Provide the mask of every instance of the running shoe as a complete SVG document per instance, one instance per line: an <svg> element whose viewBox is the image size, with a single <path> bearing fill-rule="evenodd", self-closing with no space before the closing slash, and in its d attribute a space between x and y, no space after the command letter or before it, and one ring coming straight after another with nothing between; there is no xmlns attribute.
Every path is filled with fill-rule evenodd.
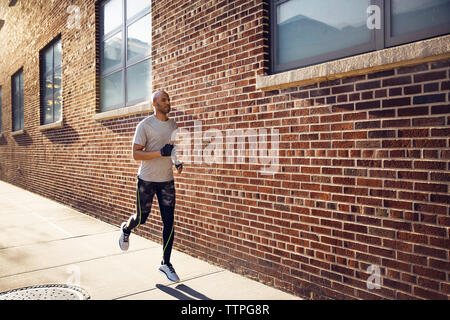
<svg viewBox="0 0 450 320"><path fill-rule="evenodd" d="M124 228L126 224L126 222L123 222L120 228L121 230L121 234L119 240L119 245L121 250L123 251L127 251L129 247L129 239L130 233L126 233L124 230Z"/></svg>
<svg viewBox="0 0 450 320"><path fill-rule="evenodd" d="M158 270L160 272L164 274L167 278L169 280L173 282L179 282L180 280L173 267L171 263L165 264L161 263L161 265Z"/></svg>

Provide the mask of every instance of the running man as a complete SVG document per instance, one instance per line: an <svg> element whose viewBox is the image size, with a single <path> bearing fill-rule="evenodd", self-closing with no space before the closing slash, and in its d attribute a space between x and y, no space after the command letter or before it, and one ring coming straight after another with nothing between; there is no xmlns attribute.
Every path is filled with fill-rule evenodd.
<svg viewBox="0 0 450 320"><path fill-rule="evenodd" d="M132 215L127 222L121 223L121 234L119 240L119 246L124 251L128 250L130 235L133 229L145 223L151 211L153 198L156 193L158 201L163 225L163 259L158 270L165 275L171 282L178 282L179 278L170 262L170 259L174 237L174 224L175 190L171 156L174 146L171 140L172 134L177 128L176 122L168 117L171 108L169 95L161 89L153 94L152 103L155 113L141 121L137 126L133 141L133 159L142 161L138 173L138 179L136 199L136 214ZM177 173L181 174L183 168L181 163L176 163Z"/></svg>

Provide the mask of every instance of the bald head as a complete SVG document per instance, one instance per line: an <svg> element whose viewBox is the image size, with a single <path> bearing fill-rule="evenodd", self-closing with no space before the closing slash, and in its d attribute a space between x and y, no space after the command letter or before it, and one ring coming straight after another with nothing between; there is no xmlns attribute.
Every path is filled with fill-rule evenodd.
<svg viewBox="0 0 450 320"><path fill-rule="evenodd" d="M163 90L159 90L155 92L154 92L152 96L152 102L158 102L161 98L162 96L167 95L165 96L169 97L167 93Z"/></svg>
<svg viewBox="0 0 450 320"><path fill-rule="evenodd" d="M154 108L155 114L159 114L163 115L162 118L166 118L171 109L170 102L170 98L168 94L164 91L163 90L159 90L155 92L154 92L152 96L152 104Z"/></svg>

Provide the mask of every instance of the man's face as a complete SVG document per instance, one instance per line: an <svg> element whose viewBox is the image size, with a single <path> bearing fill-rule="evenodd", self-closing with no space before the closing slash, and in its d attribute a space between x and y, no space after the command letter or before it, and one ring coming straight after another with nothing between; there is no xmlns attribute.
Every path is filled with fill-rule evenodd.
<svg viewBox="0 0 450 320"><path fill-rule="evenodd" d="M158 95L153 103L157 111L158 111L164 114L168 114L170 111L171 110L170 99L167 93L162 93Z"/></svg>

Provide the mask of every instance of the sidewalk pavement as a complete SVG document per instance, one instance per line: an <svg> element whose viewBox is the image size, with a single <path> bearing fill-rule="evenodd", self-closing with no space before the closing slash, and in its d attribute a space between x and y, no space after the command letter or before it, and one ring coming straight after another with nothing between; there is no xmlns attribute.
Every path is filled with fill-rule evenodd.
<svg viewBox="0 0 450 320"><path fill-rule="evenodd" d="M171 260L181 280L179 283L172 283L157 271L161 257L161 245L134 234L130 236L130 249L123 253L118 246L119 227L108 224L51 200L4 182L0 180L0 292L26 287L49 284L68 284L77 285L86 291L92 300L131 299L140 300L190 300L294 300L299 298L192 257L174 249Z"/></svg>

